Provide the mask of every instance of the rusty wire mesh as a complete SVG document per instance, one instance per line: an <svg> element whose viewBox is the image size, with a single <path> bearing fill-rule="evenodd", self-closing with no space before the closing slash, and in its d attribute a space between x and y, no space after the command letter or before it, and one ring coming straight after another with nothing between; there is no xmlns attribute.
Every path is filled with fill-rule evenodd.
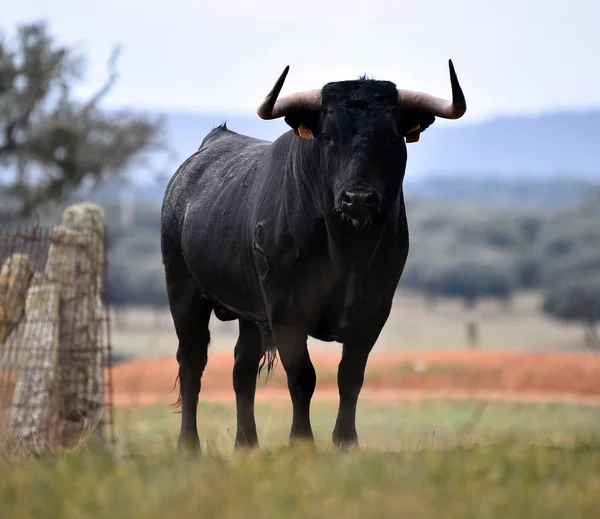
<svg viewBox="0 0 600 519"><path fill-rule="evenodd" d="M37 227L4 227L0 225L0 366L0 446L4 449L21 449L38 451L56 446L67 447L79 444L92 434L112 444L114 440L112 408L111 354L106 251L106 229L103 224L101 232L74 230L60 226L51 228Z"/></svg>

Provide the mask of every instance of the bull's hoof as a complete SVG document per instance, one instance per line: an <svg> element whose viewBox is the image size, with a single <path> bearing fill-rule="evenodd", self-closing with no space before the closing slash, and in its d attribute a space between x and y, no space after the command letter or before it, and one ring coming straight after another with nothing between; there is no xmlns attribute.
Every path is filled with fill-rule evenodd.
<svg viewBox="0 0 600 519"><path fill-rule="evenodd" d="M343 452L348 452L360 449L359 443L357 437L353 437L345 438L335 435L334 435L332 439L332 444L334 449Z"/></svg>
<svg viewBox="0 0 600 519"><path fill-rule="evenodd" d="M192 456L197 456L201 454L201 450L200 443L198 435L186 437L180 435L177 446L177 450L181 453L186 454Z"/></svg>
<svg viewBox="0 0 600 519"><path fill-rule="evenodd" d="M344 453L353 451L360 450L360 446L359 446L358 442L348 441L346 442L342 442L335 444L334 445L334 450L336 450L340 452L344 452Z"/></svg>
<svg viewBox="0 0 600 519"><path fill-rule="evenodd" d="M290 448L299 449L310 450L314 450L316 447L314 438L311 434L310 436L291 436L289 439L289 444Z"/></svg>

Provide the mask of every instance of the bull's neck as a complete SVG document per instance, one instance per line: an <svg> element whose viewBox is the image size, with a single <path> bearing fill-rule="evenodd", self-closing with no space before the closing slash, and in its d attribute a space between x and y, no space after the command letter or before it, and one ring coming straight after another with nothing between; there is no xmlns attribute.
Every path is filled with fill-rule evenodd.
<svg viewBox="0 0 600 519"><path fill-rule="evenodd" d="M283 203L286 215L295 219L299 218L307 224L312 221L322 218L325 210L326 177L323 173L321 164L322 158L318 145L315 141L302 139L290 132L281 137L282 145L287 148L283 165Z"/></svg>

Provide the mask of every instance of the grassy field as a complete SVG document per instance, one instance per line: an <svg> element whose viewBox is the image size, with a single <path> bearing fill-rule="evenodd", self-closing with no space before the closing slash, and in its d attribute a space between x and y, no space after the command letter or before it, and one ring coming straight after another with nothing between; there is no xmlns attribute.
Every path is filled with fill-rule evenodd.
<svg viewBox="0 0 600 519"><path fill-rule="evenodd" d="M334 405L316 401L312 414L317 443L315 451L286 448L290 414L289 404L260 404L257 413L262 450L245 455L231 450L234 421L233 406L224 404L201 404L199 418L204 457L192 461L173 452L179 416L162 406L117 411L118 453L116 459L94 453L58 455L53 459L0 466L0 510L5 518L160 518L168 517L355 518L363 517L526 518L595 518L600 505L600 444L592 438L600 426L600 408L582 405L555 404L549 405L441 399L385 404L365 401L359 407L358 428L364 442L361 452L343 453L333 452L328 442L334 418Z"/></svg>
<svg viewBox="0 0 600 519"><path fill-rule="evenodd" d="M457 443L512 437L523 443L565 442L569 443L575 439L591 438L596 433L600 433L600 406L586 404L522 402L448 398L430 398L411 401L399 399L392 401L382 402L363 397L359 402L357 425L363 448L395 451L418 446L453 445ZM138 406L131 409L118 408L116 416L116 434L119 439L119 452L126 452L130 446L142 445L153 449L162 446L174 448L181 416L165 405ZM198 425L204 448L226 455L231 454L235 428L235 407L233 403L201 402L199 406ZM279 448L286 445L291 421L291 403L286 400L274 402L257 402L256 416L259 439L266 448ZM330 438L335 419L336 403L325 399L312 402L311 419L316 440L321 450L330 448Z"/></svg>
<svg viewBox="0 0 600 519"><path fill-rule="evenodd" d="M483 301L475 312L480 325L480 341L483 348L513 348L533 350L549 350L582 349L583 330L578 325L567 325L548 318L539 311L540 299L537 293L521 293L516 296L510 311L504 310L497 302ZM459 348L465 346L465 323L467 315L460 301L441 301L435 309L426 308L422 298L405 293L399 293L395 299L391 315L376 345L374 350ZM132 308L125 311L125 326L119 327L113 324L112 341L117 355L137 358L176 354L177 342L168 309L157 312L161 325L156 327L153 312L145 309ZM232 350L237 337L237 322L221 323L213 316L211 323L212 348L216 350ZM340 350L340 345L333 343L324 343L310 339L309 344L312 349Z"/></svg>

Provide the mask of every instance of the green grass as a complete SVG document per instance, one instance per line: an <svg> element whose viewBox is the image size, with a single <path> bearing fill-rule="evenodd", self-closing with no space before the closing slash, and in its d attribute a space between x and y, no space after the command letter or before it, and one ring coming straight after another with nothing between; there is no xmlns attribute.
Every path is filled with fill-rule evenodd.
<svg viewBox="0 0 600 519"><path fill-rule="evenodd" d="M117 411L118 456L87 453L59 455L39 461L9 462L0 467L0 517L13 519L154 518L222 517L227 518L400 518L561 518L596 517L600 506L600 443L593 438L600 425L600 408L588 405L515 403L511 402L436 399L385 404L365 400L359 407L358 426L363 441L362 450L343 454L333 451L328 442L335 417L335 404L315 401L312 413L317 445L315 450L286 447L291 413L289 403L260 404L256 407L262 450L246 453L232 453L235 413L232 405L202 403L198 415L204 455L195 460L173 451L180 415L160 406Z"/></svg>
<svg viewBox="0 0 600 519"><path fill-rule="evenodd" d="M290 450L224 459L210 455L198 461L163 455L112 464L105 458L86 458L68 457L31 466L12 467L1 476L0 499L3 517L47 519L111 518L190 518L194 517L246 518L329 518L402 517L480 519L495 517L526 518L595 518L600 504L600 451L597 447L577 448L526 447L509 443L503 443L449 451L432 449L389 453L368 452L344 454Z"/></svg>
<svg viewBox="0 0 600 519"><path fill-rule="evenodd" d="M514 437L524 442L567 442L576 437L588 438L600 430L600 406L564 403L538 403L435 398L416 401L399 400L395 402L381 403L364 398L358 404L357 427L363 447L395 450L435 441L451 445L458 441L470 441L474 438L493 440L498 437ZM173 448L177 435L181 416L167 406L147 406L129 410L119 409L116 414L116 432L120 441L119 449L125 449L127 445L167 445ZM224 454L230 454L235 433L235 408L233 404L201 402L198 414L198 426L203 446ZM275 448L286 445L291 421L291 404L286 401L274 403L256 403L256 418L259 437L262 445ZM337 408L335 403L328 401L314 401L311 408L311 419L318 446L328 448Z"/></svg>

